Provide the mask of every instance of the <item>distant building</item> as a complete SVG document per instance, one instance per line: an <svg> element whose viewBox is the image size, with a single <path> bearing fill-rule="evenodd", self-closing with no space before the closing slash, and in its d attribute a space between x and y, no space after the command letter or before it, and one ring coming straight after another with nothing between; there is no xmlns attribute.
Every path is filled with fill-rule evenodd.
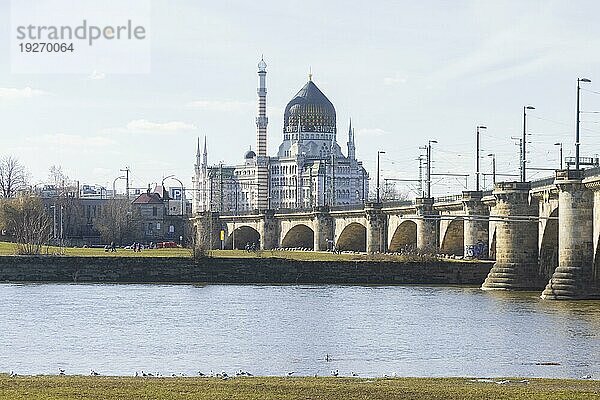
<svg viewBox="0 0 600 400"><path fill-rule="evenodd" d="M191 212L191 208L180 188L171 188L167 189L160 185L155 187L153 191L149 189L132 201L132 206L140 227L141 236L138 240L148 243L152 242L171 241L180 242L180 239L185 238L185 230L186 222ZM184 211L182 214L182 206Z"/></svg>
<svg viewBox="0 0 600 400"><path fill-rule="evenodd" d="M257 152L250 149L246 152L242 163L232 166L222 165L208 165L208 152L205 138L202 154L198 140L195 166L193 211L241 211L258 209L307 208L322 206L361 204L368 198L368 175L361 161L357 161L354 131L350 123L348 131L347 151L345 156L337 142L336 112L333 105L312 80L312 76L285 107L282 140L277 155L273 157L267 156L266 130L268 122L266 114L266 63L262 59L258 65L259 85L258 89Z"/></svg>

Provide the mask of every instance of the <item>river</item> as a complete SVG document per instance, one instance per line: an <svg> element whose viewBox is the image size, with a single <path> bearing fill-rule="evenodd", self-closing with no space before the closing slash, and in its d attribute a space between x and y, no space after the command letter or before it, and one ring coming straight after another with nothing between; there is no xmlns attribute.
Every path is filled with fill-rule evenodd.
<svg viewBox="0 0 600 400"><path fill-rule="evenodd" d="M356 286L312 285L284 286L248 285L13 284L0 284L0 371L22 374L55 374L62 368L69 374L89 374L92 369L106 375L132 375L141 370L166 375L247 371L255 375L329 375L337 369L341 375L376 376L466 376L483 377L506 376L579 378L588 375L600 380L600 302L555 302L539 300L539 293L506 293L484 292L476 288L413 286Z"/></svg>

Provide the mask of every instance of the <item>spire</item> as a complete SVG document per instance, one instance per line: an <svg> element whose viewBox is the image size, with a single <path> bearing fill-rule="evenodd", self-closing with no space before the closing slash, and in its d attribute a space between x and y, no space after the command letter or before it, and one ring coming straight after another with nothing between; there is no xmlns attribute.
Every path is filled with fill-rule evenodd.
<svg viewBox="0 0 600 400"><path fill-rule="evenodd" d="M347 148L348 150L348 158L351 159L355 159L355 149L354 134L354 130L351 123L351 119L350 117L348 136Z"/></svg>
<svg viewBox="0 0 600 400"><path fill-rule="evenodd" d="M206 135L204 138L204 144L203 157L203 161L202 163L205 167L207 164L207 148Z"/></svg>
<svg viewBox="0 0 600 400"><path fill-rule="evenodd" d="M309 81L312 81L312 67L309 67L309 73L308 75Z"/></svg>
<svg viewBox="0 0 600 400"><path fill-rule="evenodd" d="M198 159L200 156L200 140L198 136L197 138L197 151L196 155Z"/></svg>

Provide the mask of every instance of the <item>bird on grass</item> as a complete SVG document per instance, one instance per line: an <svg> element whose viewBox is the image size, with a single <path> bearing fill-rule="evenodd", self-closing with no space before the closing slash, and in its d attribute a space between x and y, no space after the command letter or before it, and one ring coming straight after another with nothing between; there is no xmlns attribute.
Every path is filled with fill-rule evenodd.
<svg viewBox="0 0 600 400"><path fill-rule="evenodd" d="M291 376L296 373L294 372L296 371L289 371L288 373L287 371L287 376Z"/></svg>

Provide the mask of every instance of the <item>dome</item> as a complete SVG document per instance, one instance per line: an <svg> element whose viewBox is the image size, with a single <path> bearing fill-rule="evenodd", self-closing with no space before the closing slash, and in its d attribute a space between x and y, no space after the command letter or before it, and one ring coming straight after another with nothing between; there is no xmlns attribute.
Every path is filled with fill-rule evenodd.
<svg viewBox="0 0 600 400"><path fill-rule="evenodd" d="M244 158L247 159L252 159L256 157L256 153L254 151L250 150L249 150L245 153Z"/></svg>
<svg viewBox="0 0 600 400"><path fill-rule="evenodd" d="M309 80L292 99L286 106L284 114L284 134L298 131L298 124L301 128L301 132L332 133L336 133L336 114L334 106L329 100L313 82Z"/></svg>
<svg viewBox="0 0 600 400"><path fill-rule="evenodd" d="M267 65L263 58L262 57L260 61L258 64L258 68L259 72L267 71L266 70Z"/></svg>

